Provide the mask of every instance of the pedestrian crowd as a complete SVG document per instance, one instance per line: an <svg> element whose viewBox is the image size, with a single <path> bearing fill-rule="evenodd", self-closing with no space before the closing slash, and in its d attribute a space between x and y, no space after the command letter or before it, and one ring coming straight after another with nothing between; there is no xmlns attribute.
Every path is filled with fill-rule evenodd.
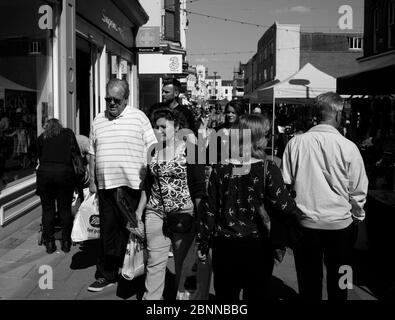
<svg viewBox="0 0 395 320"><path fill-rule="evenodd" d="M39 162L37 173L37 193L41 196L43 236L47 253L56 251L54 231L55 212L58 212L62 228L62 251L70 251L72 222L71 205L74 190L82 197L81 188L89 188L89 193L97 195L100 221L100 244L94 281L87 289L94 292L99 292L116 283L123 265L126 248L131 234L143 241L146 251L144 300L159 300L163 298L167 263L170 254L174 254L175 272L175 289L184 286L180 282L184 261L192 245L196 245L197 288L203 291L195 299L208 299L210 277L201 276L203 269L213 273L215 298L219 300L238 300L241 294L244 300L255 300L271 296L268 289L275 262L281 263L287 248L293 249L300 297L304 299L322 300L323 261L327 269L328 299L347 300L347 288L339 285L341 267L351 265L351 253L356 237L357 226L365 217L363 207L366 201L368 182L362 158L357 147L337 130L341 122L343 101L338 94L330 92L318 96L316 106L321 121L309 130L292 138L285 147L281 164L266 154L271 130L271 121L259 107L247 113L242 102L237 100L230 101L219 112L202 106L198 115L179 101L181 83L174 79L163 82L162 102L154 105L146 113L128 104L129 86L126 80L111 79L106 86L106 110L98 114L93 121L89 139L77 136L55 119L48 120L44 131L38 140ZM80 157L83 153L88 178L78 178L76 174L75 154ZM130 214L136 222L132 226L120 204L126 202Z"/></svg>

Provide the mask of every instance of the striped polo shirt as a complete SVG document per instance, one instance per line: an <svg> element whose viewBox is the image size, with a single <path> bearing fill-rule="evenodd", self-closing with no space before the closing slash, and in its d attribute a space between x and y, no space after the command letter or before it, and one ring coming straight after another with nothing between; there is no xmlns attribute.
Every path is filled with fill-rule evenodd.
<svg viewBox="0 0 395 320"><path fill-rule="evenodd" d="M143 189L143 182L145 178L147 159L147 153L150 146L157 142L153 129L146 115L138 109L126 106L122 113L117 117L112 120L108 119L104 112L97 115L93 122L90 134L90 146L89 153L95 156L96 164L96 176L99 189L112 189L122 186L126 186L135 189Z"/></svg>

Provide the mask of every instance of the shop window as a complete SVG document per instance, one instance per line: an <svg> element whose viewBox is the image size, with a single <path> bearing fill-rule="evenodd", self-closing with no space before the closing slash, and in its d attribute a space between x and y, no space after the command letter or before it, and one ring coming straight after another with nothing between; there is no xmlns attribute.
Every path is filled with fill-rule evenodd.
<svg viewBox="0 0 395 320"><path fill-rule="evenodd" d="M22 179L35 173L35 168L37 164L37 138L42 131L46 120L54 116L52 66L52 21L53 17L51 8L46 1L36 0L25 1L17 0L2 0L0 4L0 176L0 188L12 186Z"/></svg>
<svg viewBox="0 0 395 320"><path fill-rule="evenodd" d="M373 11L373 51L375 54L378 50L379 32L379 13L378 8L375 8Z"/></svg>
<svg viewBox="0 0 395 320"><path fill-rule="evenodd" d="M395 46L395 0L391 0L388 4L388 48L394 48Z"/></svg>

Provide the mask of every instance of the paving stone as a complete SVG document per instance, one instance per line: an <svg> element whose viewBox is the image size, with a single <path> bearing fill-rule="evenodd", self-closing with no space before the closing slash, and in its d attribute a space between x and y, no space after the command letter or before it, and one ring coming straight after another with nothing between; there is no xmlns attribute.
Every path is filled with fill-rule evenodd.
<svg viewBox="0 0 395 320"><path fill-rule="evenodd" d="M0 299L19 299L17 300L25 299L35 287L38 284L34 281L27 279L8 278L0 276Z"/></svg>
<svg viewBox="0 0 395 320"><path fill-rule="evenodd" d="M0 274L2 277L15 278L22 278L26 276L35 266L34 264L29 264L17 262L10 262L0 261Z"/></svg>
<svg viewBox="0 0 395 320"><path fill-rule="evenodd" d="M9 249L13 249L19 246L20 244L24 242L24 239L19 239L15 237L11 237L6 239L1 242L0 243L0 248Z"/></svg>
<svg viewBox="0 0 395 320"><path fill-rule="evenodd" d="M53 289L41 289L38 285L32 290L26 298L28 300L75 300L76 297L85 285L82 283L75 283L60 281L53 281Z"/></svg>
<svg viewBox="0 0 395 320"><path fill-rule="evenodd" d="M30 250L22 249L13 249L2 255L1 260L2 261L6 261L13 262L18 261L29 255L31 252Z"/></svg>

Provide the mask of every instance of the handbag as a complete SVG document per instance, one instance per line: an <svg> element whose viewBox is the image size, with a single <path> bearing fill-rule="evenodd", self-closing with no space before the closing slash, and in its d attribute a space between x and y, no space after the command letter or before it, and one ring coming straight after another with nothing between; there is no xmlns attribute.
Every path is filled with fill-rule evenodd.
<svg viewBox="0 0 395 320"><path fill-rule="evenodd" d="M86 184L87 180L87 172L86 167L83 162L83 158L82 157L79 149L77 150L75 145L73 141L71 141L71 160L74 173L76 178L77 184L80 188Z"/></svg>
<svg viewBox="0 0 395 320"><path fill-rule="evenodd" d="M170 236L174 233L187 233L191 230L194 225L195 221L194 217L188 213L181 210L176 210L168 212L166 210L161 187L159 170L156 168L156 173L158 178L158 182L159 192L163 208L164 213L163 220L163 231L165 235ZM158 154L157 159L158 161Z"/></svg>
<svg viewBox="0 0 395 320"><path fill-rule="evenodd" d="M128 280L132 280L139 276L143 275L145 272L145 262L147 259L147 253L143 242L137 237L132 233L130 233L125 255L122 269L121 274L124 278Z"/></svg>

